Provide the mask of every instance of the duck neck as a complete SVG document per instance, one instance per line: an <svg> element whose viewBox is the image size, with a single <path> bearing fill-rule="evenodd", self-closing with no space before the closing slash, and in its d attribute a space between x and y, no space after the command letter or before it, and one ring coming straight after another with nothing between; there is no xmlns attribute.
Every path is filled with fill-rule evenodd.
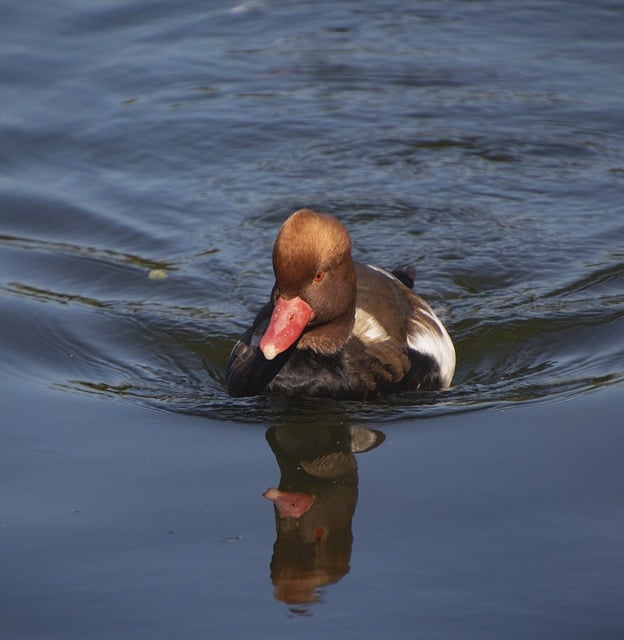
<svg viewBox="0 0 624 640"><path fill-rule="evenodd" d="M304 332L297 345L297 349L309 349L318 353L327 355L334 354L341 350L347 341L353 330L355 319L355 301L345 313L338 317L320 325L314 326Z"/></svg>

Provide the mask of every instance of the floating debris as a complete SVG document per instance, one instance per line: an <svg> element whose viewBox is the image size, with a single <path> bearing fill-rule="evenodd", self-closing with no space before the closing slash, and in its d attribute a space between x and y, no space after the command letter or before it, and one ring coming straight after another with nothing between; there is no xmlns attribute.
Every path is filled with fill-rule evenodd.
<svg viewBox="0 0 624 640"><path fill-rule="evenodd" d="M163 269L157 268L153 269L151 269L148 274L148 278L151 279L155 280L166 279L168 276L167 272Z"/></svg>
<svg viewBox="0 0 624 640"><path fill-rule="evenodd" d="M242 539L242 535L232 535L234 536L229 536L222 539L221 542L223 543L227 543L238 542Z"/></svg>

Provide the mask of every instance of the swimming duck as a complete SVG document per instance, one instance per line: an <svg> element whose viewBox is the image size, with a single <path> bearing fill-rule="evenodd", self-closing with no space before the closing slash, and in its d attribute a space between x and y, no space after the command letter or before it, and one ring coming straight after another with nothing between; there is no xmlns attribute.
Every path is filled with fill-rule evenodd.
<svg viewBox="0 0 624 640"><path fill-rule="evenodd" d="M411 273L405 269L391 273L376 266L354 262L351 253L351 240L347 229L335 217L309 209L299 209L286 220L279 231L273 250L274 285L269 301L261 308L252 325L235 344L228 363L226 375L230 394L238 397L264 394L361 399L408 390L431 390L448 388L451 384L456 362L454 346L444 326L429 305L411 290Z"/></svg>

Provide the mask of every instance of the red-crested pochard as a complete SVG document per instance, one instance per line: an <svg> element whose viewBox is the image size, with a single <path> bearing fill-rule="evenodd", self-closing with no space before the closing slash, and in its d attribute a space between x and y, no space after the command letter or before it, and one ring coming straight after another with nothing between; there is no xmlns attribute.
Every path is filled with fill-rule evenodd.
<svg viewBox="0 0 624 640"><path fill-rule="evenodd" d="M431 390L449 388L456 362L454 346L445 328L428 304L411 290L410 274L397 271L394 275L378 267L354 262L351 255L351 239L345 227L334 217L307 209L302 209L292 214L280 228L273 250L273 265L276 281L269 301L259 312L253 324L234 346L227 368L227 378L230 395L249 396L263 394L280 394L292 396L324 396L339 399L365 399L378 395L407 390Z"/></svg>

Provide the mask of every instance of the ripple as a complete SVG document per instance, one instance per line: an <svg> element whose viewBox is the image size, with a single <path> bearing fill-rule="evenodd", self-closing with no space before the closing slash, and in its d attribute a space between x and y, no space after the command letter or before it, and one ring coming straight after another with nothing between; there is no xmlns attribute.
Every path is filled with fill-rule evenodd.
<svg viewBox="0 0 624 640"><path fill-rule="evenodd" d="M228 422L278 424L287 421L304 421L385 424L523 403L551 402L624 381L624 298L622 291L624 265L612 250L590 268L580 268L557 286L549 276L537 287L526 286L520 265L500 269L493 250L480 251L479 257L459 255L448 263L453 250L438 241L421 276L427 298L448 305L445 315L457 348L458 364L454 387L447 392L406 394L364 403L265 397L232 400L225 391L224 368L234 342L270 289L272 278L267 255L264 268L256 263L271 245L272 231L283 215L270 212L246 222L246 231L257 229L264 238L250 255L241 254L231 265L212 250L201 251L175 263L154 261L132 254L100 249L85 245L12 236L0 237L0 249L28 265L31 281L9 281L3 286L6 335L12 338L5 348L4 374L70 393L88 394L113 401L139 404L156 410L204 416ZM394 199L387 207L406 219L406 228L427 252L428 234L437 224L457 224L457 208L417 207L407 199ZM366 198L359 202L329 201L355 229L354 236L364 248L373 243L382 220ZM495 241L500 230L515 229L508 221L504 226L488 211L464 208L461 216L464 231ZM221 248L233 256L241 224L224 225ZM149 268L166 268L176 276L151 282ZM40 255L53 257L52 272L37 264ZM223 288L223 281L235 284L234 289Z"/></svg>
<svg viewBox="0 0 624 640"><path fill-rule="evenodd" d="M139 326L143 334L151 335L151 342L158 344L157 356L153 351L150 364L109 366L108 379L70 379L64 388L145 404L155 409L210 417L233 422L274 424L283 421L305 421L389 424L394 422L519 403L549 402L624 381L623 352L614 353L612 345L624 328L624 312L590 317L581 325L575 317L552 319L547 317L528 319L511 323L479 323L469 328L451 327L457 335L457 346L460 362L454 388L447 392L425 393L410 393L369 402L344 402L266 397L231 399L224 389L224 368L234 337L222 336L205 340L197 325L182 321L175 331L146 317ZM590 340L592 347L587 353L579 352L577 344Z"/></svg>
<svg viewBox="0 0 624 640"><path fill-rule="evenodd" d="M292 33L289 8L231 2L225 8L173 14L164 5L149 29L137 7L95 8L51 20L43 47L23 47L33 17L24 12L7 51L7 104L3 121L5 173L0 191L3 218L0 238L3 374L35 385L173 412L211 416L233 423L297 420L384 423L525 403L550 402L622 382L624 285L621 212L621 116L613 101L618 86L592 71L610 72L617 57L604 40L565 41L579 50L574 66L563 60L560 48L530 32L541 54L510 37L501 61L490 56L502 44L495 33L483 38L482 19L506 29L509 13L434 7L342 7L326 15L300 4L298 35ZM458 366L454 387L446 393L412 394L361 403L263 398L231 399L225 391L224 371L230 349L268 295L272 284L271 247L278 227L289 212L306 204L337 214L351 230L356 258L387 267L415 264L418 290L440 311L457 344ZM69 34L76 48L48 47ZM471 30L460 44L456 36L466 24ZM110 52L111 27L120 45ZM230 12L238 4L261 10Z"/></svg>

